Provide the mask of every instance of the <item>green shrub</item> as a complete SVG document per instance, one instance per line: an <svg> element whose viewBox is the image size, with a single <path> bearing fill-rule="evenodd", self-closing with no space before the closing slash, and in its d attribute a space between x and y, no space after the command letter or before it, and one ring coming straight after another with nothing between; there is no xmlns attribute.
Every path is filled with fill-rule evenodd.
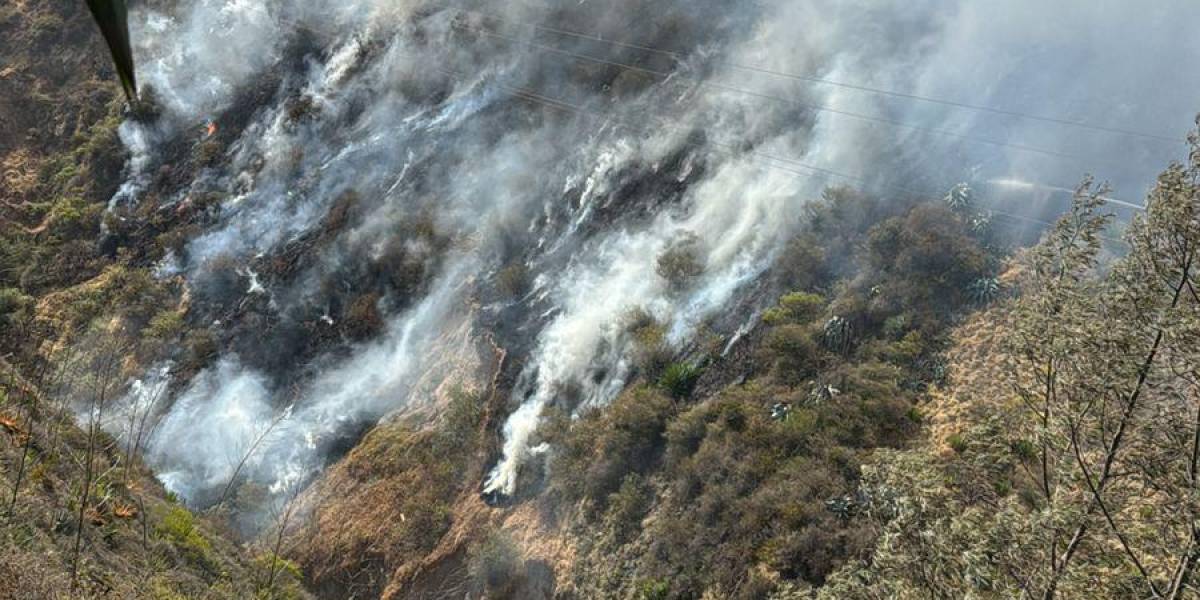
<svg viewBox="0 0 1200 600"><path fill-rule="evenodd" d="M469 549L468 572L476 588L486 593L488 597L505 597L512 593L524 574L523 564L517 546L509 536L501 531L494 531L479 544Z"/></svg>
<svg viewBox="0 0 1200 600"><path fill-rule="evenodd" d="M929 344L920 331L912 330L903 335L902 339L891 341L885 339L875 340L865 345L864 357L889 363L904 368L912 368L917 366L922 357L929 349Z"/></svg>
<svg viewBox="0 0 1200 600"><path fill-rule="evenodd" d="M622 481L620 488L608 497L608 511L606 517L607 526L617 543L623 543L632 538L640 528L640 522L651 506L653 499L653 492L637 474L629 474Z"/></svg>
<svg viewBox="0 0 1200 600"><path fill-rule="evenodd" d="M638 600L667 600L670 596L671 588L668 580L662 579L650 579L642 582L638 587L637 596Z"/></svg>
<svg viewBox="0 0 1200 600"><path fill-rule="evenodd" d="M377 293L369 292L356 297L346 311L343 324L351 337L360 340L369 338L379 332L384 326L383 319L378 309L380 297Z"/></svg>
<svg viewBox="0 0 1200 600"><path fill-rule="evenodd" d="M793 289L817 289L823 286L830 276L826 264L826 252L820 241L810 234L804 234L793 239L785 246L776 264L782 284Z"/></svg>
<svg viewBox="0 0 1200 600"><path fill-rule="evenodd" d="M144 335L153 340L161 342L172 340L179 336L182 332L184 328L184 320L181 312L173 309L168 309L155 314L151 319L144 331Z"/></svg>
<svg viewBox="0 0 1200 600"><path fill-rule="evenodd" d="M669 365L663 372L658 381L658 385L668 392L673 398L682 399L689 397L701 373L701 369L689 363L683 362L677 362Z"/></svg>
<svg viewBox="0 0 1200 600"><path fill-rule="evenodd" d="M778 304L764 312L763 318L764 322L770 325L780 325L790 323L796 323L801 324L810 322L819 316L824 309L825 301L823 297L817 294L802 292L793 292L780 297Z"/></svg>
<svg viewBox="0 0 1200 600"><path fill-rule="evenodd" d="M930 205L921 205L908 212L905 216L889 219L871 228L864 253L865 266L881 283L885 293L893 304L921 311L915 314L922 322L937 322L942 320L941 312L964 306L969 300L969 284L982 276L986 270L988 258L976 241L970 237L962 221L948 209Z"/></svg>
<svg viewBox="0 0 1200 600"><path fill-rule="evenodd" d="M207 567L213 564L211 543L198 529L194 515L184 507L176 505L169 508L167 513L155 527L156 535L176 547L190 560Z"/></svg>
<svg viewBox="0 0 1200 600"><path fill-rule="evenodd" d="M484 404L479 395L461 387L455 386L449 392L450 400L442 414L443 420L439 428L435 444L444 448L448 452L458 454L469 454L478 442L480 421L483 417Z"/></svg>
<svg viewBox="0 0 1200 600"><path fill-rule="evenodd" d="M1016 457L1021 460L1026 461L1034 459L1037 455L1037 448L1035 444L1028 440L1017 440L1011 443L1011 450Z"/></svg>
<svg viewBox="0 0 1200 600"><path fill-rule="evenodd" d="M913 406L906 411L906 416L909 420L915 424L921 424L924 420L924 415L918 406Z"/></svg>
<svg viewBox="0 0 1200 600"><path fill-rule="evenodd" d="M814 329L810 326L789 323L772 328L763 339L759 352L759 358L769 366L774 377L781 382L795 385L804 381L813 375L819 366L823 351L815 340Z"/></svg>
<svg viewBox="0 0 1200 600"><path fill-rule="evenodd" d="M184 358L184 368L197 370L204 367L207 363L218 351L218 344L215 336L209 329L192 329L185 335L184 346L187 352Z"/></svg>
<svg viewBox="0 0 1200 600"><path fill-rule="evenodd" d="M220 141L215 137L211 137L198 143L195 148L194 155L196 163L201 166L214 166L224 153L224 148Z"/></svg>
<svg viewBox="0 0 1200 600"><path fill-rule="evenodd" d="M253 559L253 566L256 573L258 591L256 595L256 600L298 600L309 597L302 591L303 573L301 569L295 562L279 556L272 552L258 555ZM270 581L269 587L266 581Z"/></svg>
<svg viewBox="0 0 1200 600"><path fill-rule="evenodd" d="M670 364L672 357L672 352L666 341L666 328L644 309L636 308L631 310L623 317L625 330L632 336L632 358L637 368L646 379L652 381L656 380Z"/></svg>
<svg viewBox="0 0 1200 600"><path fill-rule="evenodd" d="M103 206L92 204L80 196L66 196L56 200L48 216L51 234L56 238L64 240L85 237L90 237L99 225Z"/></svg>
<svg viewBox="0 0 1200 600"><path fill-rule="evenodd" d="M60 190L67 189L70 185L80 173L78 166L73 162L64 165L49 178L49 184L53 189Z"/></svg>
<svg viewBox="0 0 1200 600"><path fill-rule="evenodd" d="M151 581L149 587L149 597L153 600L189 600L186 595L175 590L165 576L156 576Z"/></svg>
<svg viewBox="0 0 1200 600"><path fill-rule="evenodd" d="M908 314L898 314L887 318L884 322L882 332L883 337L887 339L899 339L911 327L911 320Z"/></svg>
<svg viewBox="0 0 1200 600"><path fill-rule="evenodd" d="M0 318L19 311L33 300L28 296L24 295L18 288L0 288Z"/></svg>
<svg viewBox="0 0 1200 600"><path fill-rule="evenodd" d="M300 567L293 561L277 555L273 553L265 553L257 556L254 560L255 567L261 571L273 570L278 575L282 574L290 577L297 581L303 581L303 573Z"/></svg>
<svg viewBox="0 0 1200 600"><path fill-rule="evenodd" d="M1001 497L1006 496L1012 492L1012 483L1009 479L1005 478L1003 479L999 479L993 482L993 489L996 494Z"/></svg>
<svg viewBox="0 0 1200 600"><path fill-rule="evenodd" d="M550 462L551 488L572 501L586 498L594 508L603 509L610 495L618 490L627 475L644 473L655 467L665 440L666 423L673 411L673 402L655 387L639 386L625 391L607 408L593 411L572 422L564 419L551 419L549 424L558 426L542 428L555 450Z"/></svg>

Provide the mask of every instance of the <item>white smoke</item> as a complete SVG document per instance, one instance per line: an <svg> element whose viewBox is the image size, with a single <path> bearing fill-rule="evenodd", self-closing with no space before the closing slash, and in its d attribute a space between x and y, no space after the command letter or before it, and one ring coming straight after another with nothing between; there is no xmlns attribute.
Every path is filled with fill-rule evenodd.
<svg viewBox="0 0 1200 600"><path fill-rule="evenodd" d="M248 0L199 0L184 4L179 13L174 15L151 11L134 11L130 22L131 38L134 42L138 73L144 85L150 85L171 115L198 123L206 116L228 104L239 87L275 63L279 58L277 45L286 31L279 26L282 8L271 11L273 3Z"/></svg>
<svg viewBox="0 0 1200 600"><path fill-rule="evenodd" d="M1200 107L1200 72L1184 67L1200 60L1200 39L1190 34L1200 5L1182 0L1154 4L1020 1L987 4L950 0L851 4L829 0L807 3L621 2L508 7L499 21L443 4L362 0L326 5L309 0L262 3L203 0L176 12L135 11L133 31L142 79L155 88L176 131L231 111L247 121L219 168L199 173L177 196L204 191L222 196L218 220L169 263L200 289L212 264L231 259L249 274L250 263L318 230L339 198L351 190L361 198L361 218L317 250L299 274L278 289L260 275L252 283L279 302L278 313L312 307L332 324L320 285L398 241L431 272L412 303L385 297L380 307L396 305L380 335L341 354L315 357L286 375L263 372L229 352L178 395L150 454L170 488L197 499L232 478L231 459L289 406L294 407L242 473L268 486L298 481L319 467L330 440L407 404L432 361L429 349L462 329L472 292L505 262L519 261L535 279L513 330L527 340L528 355L504 430L503 458L486 480L486 490L511 494L541 414L567 387L581 391L582 406L604 405L626 385L632 372L620 315L639 306L667 323L669 342L681 346L767 269L798 222L805 203L827 185L853 183L885 196L916 187L934 197L959 180L1016 179L1067 188L1089 169L1114 180L1116 197L1137 198L1179 144L863 91L865 87L1177 137ZM682 235L695 235L705 273L684 290L672 289L654 272L657 255ZM440 251L404 232L405 221L423 215L450 243ZM154 135L130 130L124 137L145 158L171 136L166 125ZM536 23L590 35L541 34L531 46L521 44ZM275 85L252 106L238 105L244 89ZM787 78L767 70L844 82L858 88ZM1003 204L1004 210L1037 216L1049 207ZM658 48L676 55L639 51L594 38ZM671 75L662 78L612 66L613 61ZM1032 193L1005 195L1008 201L1052 200ZM294 99L311 101L311 110L297 120ZM135 176L153 167L148 159L133 166ZM502 37L462 30L492 28Z"/></svg>
<svg viewBox="0 0 1200 600"><path fill-rule="evenodd" d="M171 410L159 426L148 453L151 462L161 466L158 476L169 489L185 498L194 498L203 490L218 489L227 484L257 438L269 434L268 430L276 418L266 380L258 374L244 371L234 358L221 359L216 366L197 375L174 403ZM261 455L250 455L248 466L253 468L261 459Z"/></svg>
<svg viewBox="0 0 1200 600"><path fill-rule="evenodd" d="M616 232L562 276L554 296L561 313L544 328L528 372L536 376L535 392L510 417L505 425L504 457L489 477L484 491L513 493L518 471L544 408L567 381L583 385L583 408L606 404L624 387L629 370L627 345L620 328L621 316L638 307L669 323L669 339L676 343L686 340L702 321L726 304L738 289L770 264L773 253L797 221L798 211L804 199L793 177L734 162L721 168L713 177L698 186L684 214L664 214L639 233ZM687 233L696 234L707 252L702 259L707 271L701 282L682 296L674 295L656 271L656 259L674 238ZM603 371L606 375L598 381L589 374ZM740 202L730 202L731 196L745 199Z"/></svg>
<svg viewBox="0 0 1200 600"><path fill-rule="evenodd" d="M394 321L378 342L366 345L351 358L332 365L299 395L289 395L287 390L273 389L266 376L240 364L236 357L224 357L215 366L194 377L155 432L147 457L161 468L159 477L168 488L190 501L214 499L203 494L221 490L241 475L280 491L305 480L320 465L321 454L346 428L380 416L403 401L428 363L424 360L443 340L437 339L441 332L455 332L451 324L458 323L454 299L459 291L450 285L460 279L450 277L411 312ZM124 405L141 401L147 385L137 384ZM274 406L272 399L290 396L291 403L281 410Z"/></svg>

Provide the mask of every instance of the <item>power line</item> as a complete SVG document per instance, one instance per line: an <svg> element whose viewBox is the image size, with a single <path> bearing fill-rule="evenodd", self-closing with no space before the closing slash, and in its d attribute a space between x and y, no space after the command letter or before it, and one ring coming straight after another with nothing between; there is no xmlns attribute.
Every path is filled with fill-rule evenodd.
<svg viewBox="0 0 1200 600"><path fill-rule="evenodd" d="M1006 187L1022 189L1041 189L1049 191L1073 193L1077 191L1067 187L1012 179L1000 178L995 178L989 180L985 183ZM1099 199L1107 203L1114 204L1141 211L1145 211L1147 206L1107 196L1101 196Z"/></svg>
<svg viewBox="0 0 1200 600"><path fill-rule="evenodd" d="M810 110L826 112L856 119L909 129L920 133L955 138L982 144L1020 151L1040 154L1087 164L1095 161L1071 153L990 139L941 129L907 123L895 119L864 114L745 89L720 83L708 81L679 74L679 78L687 79L698 85L793 105ZM528 46L540 50L581 60L609 66L664 79L675 74L578 53L556 47L518 39L481 28L462 26L453 26L457 29L499 38L514 43Z"/></svg>
<svg viewBox="0 0 1200 600"><path fill-rule="evenodd" d="M736 69L798 81L822 84L881 95L1000 115L1073 127L1108 133L1170 142L1183 143L1186 139L1133 130L1022 112L994 107L890 90L813 76L803 75L728 61L720 60L715 63ZM658 54L682 61L685 54L648 46L613 40L590 34L533 23L521 23L493 13L459 8L460 11L478 14L506 22L530 27L559 35L594 41Z"/></svg>
<svg viewBox="0 0 1200 600"><path fill-rule="evenodd" d="M807 164L795 159L758 151L739 150L733 145L708 140L709 143L731 148L722 152L737 158L747 154L754 157L796 165L816 172L812 173L799 171L771 162L763 162L749 161L761 167L775 169L798 177L813 178L820 174L836 177L865 185L870 185L869 181L862 177ZM499 82L494 83L512 95L543 106L596 119L609 120L609 117L568 102L543 95L529 89L512 86ZM1053 222L1008 212L990 207L987 212L1014 220L1037 224L1047 227L1054 227ZM918 190L894 184L884 184L884 188L917 196L930 196L930 192ZM439 67L436 69L451 76L463 77L465 73ZM1062 187L1031 184L1029 185L1057 191L1072 191ZM1102 240L1117 244L1125 244L1123 240L1099 235Z"/></svg>
<svg viewBox="0 0 1200 600"><path fill-rule="evenodd" d="M865 114L763 93L682 75L677 76L693 82L697 85L793 105L809 110L825 112L856 119L908 129L922 134L948 137L987 145L1049 156L1072 161L1085 166L1094 162L1113 162L1109 159L1090 159L1066 152L985 138L942 129L912 124L890 118ZM663 79L670 77L675 74L574 52L556 47L518 39L482 28L454 25L455 29L481 34L576 59L610 66ZM619 46L660 53L678 58L682 56L678 53L639 45L609 40L595 36L562 30L531 23L520 23L492 13L454 8L460 12L477 14L519 25L610 43ZM293 22L295 27L318 33L310 27Z"/></svg>
<svg viewBox="0 0 1200 600"><path fill-rule="evenodd" d="M736 158L746 154L756 157L798 166L814 172L808 173L785 167L775 163L758 163L762 166L779 170L799 177L814 178L818 173L843 179L870 186L869 181L862 177L808 164L798 160L759 151L742 149L733 144L719 142L714 140L707 140L711 144L727 148L724 152ZM494 83L514 96L528 101L559 110L587 116L591 118L609 118L580 106L540 94L532 90L508 85L501 82ZM992 213L1012 219L1053 227L1054 223L1047 221L994 209L988 209ZM918 196L929 196L930 192L920 191L894 184L884 184L883 187L897 191ZM292 22L296 28L305 30L331 41L334 36L326 32L322 32L297 22ZM1025 182L1021 182L1022 186L1037 187L1054 191L1073 191L1063 187ZM436 70L453 77L462 77L466 74L454 70L435 66ZM1101 200L1113 202L1144 210L1142 206L1106 197ZM1101 236L1105 240L1113 243L1124 244L1122 240ZM659 73L651 70L632 67L650 73ZM591 60L606 62L602 59Z"/></svg>
<svg viewBox="0 0 1200 600"><path fill-rule="evenodd" d="M805 103L790 99L705 81L684 76L680 76L691 80L699 86L707 86L796 105L816 110L823 110L869 120L910 128L928 133L932 133L1021 150L1052 155L1082 162L1087 162L1082 157L1054 151L983 139L941 130L906 124L898 121L853 113ZM654 76L664 78L672 74L573 52L554 47L521 40L479 28L454 26L459 29L496 37L515 43L558 54ZM1104 197L1106 201L1136 209L1144 209L1142 205L1110 197ZM1035 183L1024 185L1058 191L1073 191L1062 186Z"/></svg>

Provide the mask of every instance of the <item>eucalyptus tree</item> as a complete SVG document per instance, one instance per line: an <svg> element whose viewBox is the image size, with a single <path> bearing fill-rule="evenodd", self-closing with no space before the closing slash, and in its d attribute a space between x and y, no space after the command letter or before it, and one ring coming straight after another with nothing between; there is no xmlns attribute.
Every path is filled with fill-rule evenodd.
<svg viewBox="0 0 1200 600"><path fill-rule="evenodd" d="M833 577L825 596L843 598L988 598L1125 597L1174 599L1199 596L1195 573L1200 556L1200 271L1200 133L1191 134L1188 160L1167 167L1148 196L1145 214L1133 220L1127 229L1128 254L1106 265L1100 259L1105 189L1085 179L1070 211L1019 263L1018 297L990 308L1001 342L988 351L1002 368L991 379L971 374L945 392L987 404L975 408L980 417L963 418L948 452L934 442L918 450L879 453L864 469L864 492L869 499L866 515L878 522L880 541L869 563L852 566Z"/></svg>

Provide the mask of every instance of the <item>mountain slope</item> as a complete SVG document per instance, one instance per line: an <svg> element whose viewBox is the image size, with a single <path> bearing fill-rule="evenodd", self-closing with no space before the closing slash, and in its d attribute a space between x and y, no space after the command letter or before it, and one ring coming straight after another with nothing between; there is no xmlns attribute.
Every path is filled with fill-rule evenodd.
<svg viewBox="0 0 1200 600"><path fill-rule="evenodd" d="M1188 3L1148 11L1117 5L1087 11L1087 37L1074 30L1072 6L924 4L654 2L491 7L359 0L336 6L301 0L266 2L141 2L130 16L143 103L125 108L84 11L69 2L17 2L0 9L0 154L6 185L0 193L0 436L1 510L0 567L14 597L507 598L742 598L1083 596L1097 580L1110 597L1191 595L1195 467L1185 446L1200 437L1193 416L1195 162L1168 169L1126 248L1099 213L1102 205L1132 214L1129 195L1178 149L1156 132L1193 100L1182 93L1141 94L1165 77L1151 51L1192 51ZM1082 186L1067 219L1029 249L1083 167L1110 163L1121 194ZM1125 35L1146 41L1130 51L1094 41ZM1182 71L1172 79L1185 91L1196 75Z"/></svg>

